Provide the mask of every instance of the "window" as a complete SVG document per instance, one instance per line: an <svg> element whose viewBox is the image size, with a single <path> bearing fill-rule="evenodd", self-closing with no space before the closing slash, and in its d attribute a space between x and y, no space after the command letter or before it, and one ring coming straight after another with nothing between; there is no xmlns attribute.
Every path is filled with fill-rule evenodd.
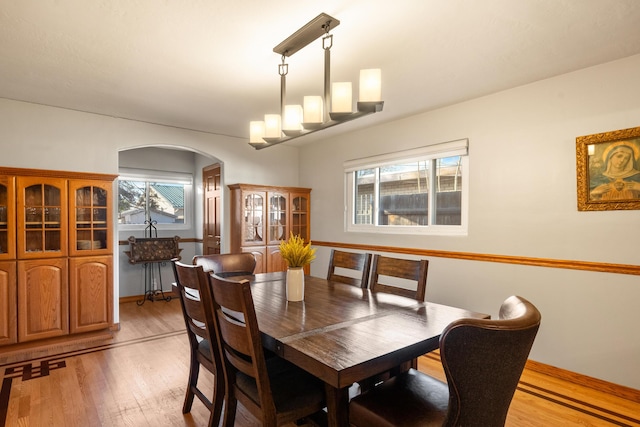
<svg viewBox="0 0 640 427"><path fill-rule="evenodd" d="M346 184L346 230L351 231L396 233L453 234L466 234L467 227L468 175L468 141L464 139L420 148L412 150L345 162Z"/></svg>
<svg viewBox="0 0 640 427"><path fill-rule="evenodd" d="M138 170L122 170L118 182L118 223L120 229L143 229L147 227L149 218L156 223L153 224L159 229L177 229L190 228L190 223L192 192L192 175L169 172Z"/></svg>

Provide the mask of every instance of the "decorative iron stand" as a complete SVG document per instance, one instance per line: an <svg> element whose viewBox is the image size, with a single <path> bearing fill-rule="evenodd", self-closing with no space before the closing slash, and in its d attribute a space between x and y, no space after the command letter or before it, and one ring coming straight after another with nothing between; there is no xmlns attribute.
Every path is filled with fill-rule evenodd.
<svg viewBox="0 0 640 427"><path fill-rule="evenodd" d="M141 300L136 301L138 305L143 305L146 300L154 301L158 300L171 301L171 296L165 294L163 288L161 269L168 262L174 259L180 260L179 237L167 238L158 238L157 235L156 221L150 218L144 222L148 225L145 229L145 238L140 239L133 236L129 237L130 247L130 251L124 251L129 257L129 262L133 264L143 264L144 274L145 292ZM156 275L155 266L157 266L157 278Z"/></svg>

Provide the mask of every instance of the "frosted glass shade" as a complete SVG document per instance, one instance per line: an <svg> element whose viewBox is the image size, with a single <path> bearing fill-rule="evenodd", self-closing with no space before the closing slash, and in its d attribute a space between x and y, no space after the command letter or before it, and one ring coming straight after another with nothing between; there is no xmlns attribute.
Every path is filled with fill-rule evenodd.
<svg viewBox="0 0 640 427"><path fill-rule="evenodd" d="M303 101L304 106L303 111L303 123L322 123L324 111L323 110L323 100L321 96L304 96Z"/></svg>
<svg viewBox="0 0 640 427"><path fill-rule="evenodd" d="M352 100L352 82L336 82L332 83L331 100L331 113L351 113L353 101Z"/></svg>
<svg viewBox="0 0 640 427"><path fill-rule="evenodd" d="M282 129L285 131L298 131L302 130L303 110L302 105L285 105L284 115Z"/></svg>
<svg viewBox="0 0 640 427"><path fill-rule="evenodd" d="M250 138L249 143L266 143L263 139L265 135L265 121L250 121Z"/></svg>
<svg viewBox="0 0 640 427"><path fill-rule="evenodd" d="M265 138L282 138L281 125L281 116L278 114L265 114L264 119L265 117Z"/></svg>
<svg viewBox="0 0 640 427"><path fill-rule="evenodd" d="M359 92L359 102L378 102L382 101L381 94L381 69L365 69L360 71Z"/></svg>

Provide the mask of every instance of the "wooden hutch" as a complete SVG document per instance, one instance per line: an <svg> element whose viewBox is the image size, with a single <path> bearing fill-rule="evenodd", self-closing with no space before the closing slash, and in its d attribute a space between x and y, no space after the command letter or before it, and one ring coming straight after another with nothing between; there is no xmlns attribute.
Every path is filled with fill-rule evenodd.
<svg viewBox="0 0 640 427"><path fill-rule="evenodd" d="M113 227L112 212L114 175L11 168L0 167L0 346L5 351L24 343L59 343L82 338L84 333L110 330L113 326Z"/></svg>
<svg viewBox="0 0 640 427"><path fill-rule="evenodd" d="M234 184L229 186L231 193L231 235L230 244L232 253L245 252L252 252L256 257L257 263L255 273L285 271L287 267L285 262L280 255L279 246L281 240L288 240L290 233L301 236L307 243L310 239L310 188L264 186L249 184Z"/></svg>

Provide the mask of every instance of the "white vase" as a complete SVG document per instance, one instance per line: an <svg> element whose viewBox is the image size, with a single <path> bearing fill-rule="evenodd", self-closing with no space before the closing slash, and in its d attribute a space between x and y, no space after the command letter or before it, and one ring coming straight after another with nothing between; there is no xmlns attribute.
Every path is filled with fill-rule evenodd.
<svg viewBox="0 0 640 427"><path fill-rule="evenodd" d="M304 298L304 271L302 267L297 267L295 268L288 268L286 278L286 296L288 301L302 301Z"/></svg>

